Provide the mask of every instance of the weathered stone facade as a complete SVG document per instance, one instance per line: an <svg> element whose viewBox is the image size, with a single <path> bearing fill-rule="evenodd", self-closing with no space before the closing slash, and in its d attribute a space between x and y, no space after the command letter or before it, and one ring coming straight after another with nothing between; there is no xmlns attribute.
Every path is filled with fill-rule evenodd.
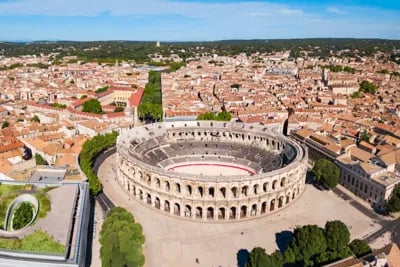
<svg viewBox="0 0 400 267"><path fill-rule="evenodd" d="M189 121L191 122L173 122L159 123L136 128L125 132L120 135L117 142L118 181L123 188L136 200L165 213L193 220L206 221L226 222L263 216L282 209L296 200L304 190L308 156L305 148L282 135L271 132L266 126L227 122ZM236 161L253 166L257 173L251 176L212 176L185 174L173 172L169 172L163 168L166 162L183 161L190 162L193 157L197 160L206 158L221 162ZM272 165L264 158L271 156ZM168 150L171 145L180 149ZM258 151L256 156L247 151Z"/></svg>

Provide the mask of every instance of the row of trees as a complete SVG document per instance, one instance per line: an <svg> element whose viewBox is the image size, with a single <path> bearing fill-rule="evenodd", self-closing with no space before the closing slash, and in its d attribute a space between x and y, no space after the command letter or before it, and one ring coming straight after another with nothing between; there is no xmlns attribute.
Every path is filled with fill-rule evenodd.
<svg viewBox="0 0 400 267"><path fill-rule="evenodd" d="M150 70L149 75L148 82L145 87L143 96L138 108L139 118L142 120L154 122L157 121L161 121L163 117L162 103L161 88L161 72L151 71Z"/></svg>
<svg viewBox="0 0 400 267"><path fill-rule="evenodd" d="M223 111L216 114L213 112L209 112L202 114L198 115L197 120L207 120L224 121L230 121L231 119L232 118L230 113L226 111Z"/></svg>
<svg viewBox="0 0 400 267"><path fill-rule="evenodd" d="M125 266L126 267L140 267L144 265L144 260L145 260L142 249L145 238L143 234L141 225L135 222L133 215L124 209L119 207L118 207L111 210L104 221L100 234L100 240L101 248L100 252L103 267Z"/></svg>
<svg viewBox="0 0 400 267"><path fill-rule="evenodd" d="M400 184L396 185L393 191L391 196L387 202L387 208L389 212L399 212L400 210Z"/></svg>
<svg viewBox="0 0 400 267"><path fill-rule="evenodd" d="M278 251L268 255L263 248L257 247L252 250L246 262L246 267L280 267L285 265L306 266L321 266L331 262L346 258L353 255L362 256L370 252L370 248L364 240L356 239L350 243L350 233L346 225L340 221L336 220L326 222L324 229L314 225L306 225L295 229L287 249L283 252Z"/></svg>
<svg viewBox="0 0 400 267"><path fill-rule="evenodd" d="M52 103L51 105L52 107L65 109L67 106L68 105L56 103Z"/></svg>
<svg viewBox="0 0 400 267"><path fill-rule="evenodd" d="M118 133L116 132L106 134L102 135L98 135L89 140L86 141L83 145L79 158L80 167L85 174L88 179L89 185L90 194L94 195L98 194L101 190L101 184L96 174L92 169L92 165L97 155L101 152L110 147L115 145L117 139Z"/></svg>
<svg viewBox="0 0 400 267"><path fill-rule="evenodd" d="M48 163L40 154L36 153L35 156L36 165L49 165Z"/></svg>
<svg viewBox="0 0 400 267"><path fill-rule="evenodd" d="M331 65L333 64L325 66L323 67L326 68L333 72L342 72L342 71L354 74L356 70L353 68L348 66L344 66L344 67L340 65Z"/></svg>

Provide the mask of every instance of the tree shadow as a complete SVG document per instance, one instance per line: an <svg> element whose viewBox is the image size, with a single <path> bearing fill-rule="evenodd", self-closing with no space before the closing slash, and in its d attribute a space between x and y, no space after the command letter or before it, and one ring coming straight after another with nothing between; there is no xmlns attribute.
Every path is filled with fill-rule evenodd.
<svg viewBox="0 0 400 267"><path fill-rule="evenodd" d="M277 245L280 251L281 252L283 253L287 249L292 238L293 234L291 231L283 231L275 234L276 242Z"/></svg>
<svg viewBox="0 0 400 267"><path fill-rule="evenodd" d="M248 259L250 253L249 252L247 249L240 249L237 253L237 266L240 267L245 267L245 265Z"/></svg>

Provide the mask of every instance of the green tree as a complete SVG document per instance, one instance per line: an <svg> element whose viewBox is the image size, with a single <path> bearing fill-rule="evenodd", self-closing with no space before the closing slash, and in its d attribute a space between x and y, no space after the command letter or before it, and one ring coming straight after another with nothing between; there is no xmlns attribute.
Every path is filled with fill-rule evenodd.
<svg viewBox="0 0 400 267"><path fill-rule="evenodd" d="M399 184L397 185L396 185L388 201L387 202L387 208L389 212L399 212L400 210L400 184Z"/></svg>
<svg viewBox="0 0 400 267"><path fill-rule="evenodd" d="M360 96L361 96L359 91L354 92L351 96L353 98L360 98Z"/></svg>
<svg viewBox="0 0 400 267"><path fill-rule="evenodd" d="M365 80L361 82L360 87L360 91L367 93L375 94L375 93L378 88L376 85L368 81Z"/></svg>
<svg viewBox="0 0 400 267"><path fill-rule="evenodd" d="M109 86L105 86L100 88L99 88L96 90L95 91L96 94L101 93L108 90L109 88Z"/></svg>
<svg viewBox="0 0 400 267"><path fill-rule="evenodd" d="M258 247L254 247L256 248L253 248L249 255L248 259L245 266L248 267L260 267L267 266L269 260L268 257L267 253L266 253L264 248Z"/></svg>
<svg viewBox="0 0 400 267"><path fill-rule="evenodd" d="M217 118L218 121L230 121L232 117L231 115L232 114L226 111L221 111L223 112L218 113Z"/></svg>
<svg viewBox="0 0 400 267"><path fill-rule="evenodd" d="M303 262L307 264L311 261L312 257L316 256L323 252L327 250L327 242L324 233L323 229L320 228L316 225L307 225L295 229L292 240L290 242L289 246L293 251L296 256L296 261Z"/></svg>
<svg viewBox="0 0 400 267"><path fill-rule="evenodd" d="M88 98L87 97L87 95L83 95L79 98L82 99Z"/></svg>
<svg viewBox="0 0 400 267"><path fill-rule="evenodd" d="M35 160L37 165L49 165L48 163L40 154L36 153L35 156Z"/></svg>
<svg viewBox="0 0 400 267"><path fill-rule="evenodd" d="M101 246L100 255L103 267L125 266L126 267L138 267L143 266L145 260L142 250L142 246L145 240L140 224L135 223L134 218L131 213L122 208L117 207L111 210L104 221L100 234L100 242Z"/></svg>
<svg viewBox="0 0 400 267"><path fill-rule="evenodd" d="M40 120L38 116L36 115L34 115L31 119L32 122L35 122L40 123Z"/></svg>
<svg viewBox="0 0 400 267"><path fill-rule="evenodd" d="M349 247L354 254L358 257L368 254L370 251L371 253L371 249L368 244L365 240L358 239L354 239L349 245Z"/></svg>
<svg viewBox="0 0 400 267"><path fill-rule="evenodd" d="M347 246L350 241L350 233L347 226L342 222L338 220L334 220L336 221L328 221L325 225L325 235L328 249L334 251L339 251L342 249Z"/></svg>
<svg viewBox="0 0 400 267"><path fill-rule="evenodd" d="M122 107L116 107L114 110L114 112L123 112L124 110L124 108Z"/></svg>
<svg viewBox="0 0 400 267"><path fill-rule="evenodd" d="M324 159L318 159L315 164L312 170L312 173L316 181L322 184L325 188L329 189L333 188L339 183L340 177L340 170L335 164L328 160Z"/></svg>
<svg viewBox="0 0 400 267"><path fill-rule="evenodd" d="M102 112L102 110L100 102L96 99L91 99L83 104L83 106L82 111L85 112L93 113L97 114L101 114Z"/></svg>
<svg viewBox="0 0 400 267"><path fill-rule="evenodd" d="M14 213L13 220L12 219L14 231L20 229L24 227L32 220L33 216L33 209L32 205L28 202L22 202L17 208Z"/></svg>
<svg viewBox="0 0 400 267"><path fill-rule="evenodd" d="M10 126L10 123L7 121L3 121L1 128L2 129L6 128Z"/></svg>

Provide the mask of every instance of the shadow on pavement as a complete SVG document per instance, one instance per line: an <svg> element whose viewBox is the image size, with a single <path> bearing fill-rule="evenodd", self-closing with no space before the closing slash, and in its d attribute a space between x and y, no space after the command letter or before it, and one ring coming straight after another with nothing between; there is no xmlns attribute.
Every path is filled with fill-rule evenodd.
<svg viewBox="0 0 400 267"><path fill-rule="evenodd" d="M245 267L245 265L248 259L249 255L249 251L246 249L240 249L237 253L237 266L240 267Z"/></svg>

